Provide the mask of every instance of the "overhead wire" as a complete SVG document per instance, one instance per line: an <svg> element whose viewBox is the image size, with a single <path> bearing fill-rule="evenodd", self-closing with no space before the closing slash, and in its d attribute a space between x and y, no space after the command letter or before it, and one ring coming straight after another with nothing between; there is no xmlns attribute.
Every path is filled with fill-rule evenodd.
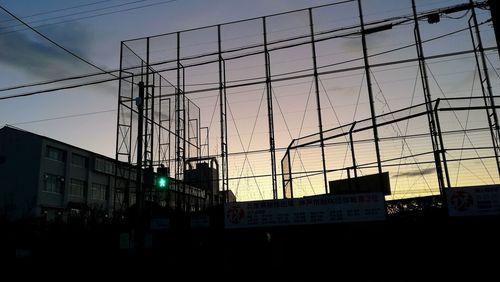
<svg viewBox="0 0 500 282"><path fill-rule="evenodd" d="M55 92L58 91L72 89L87 86L105 83L105 82L109 82L117 80L117 78L110 78L108 79L104 79L97 81L89 82L82 84L78 84L74 85L66 86L38 91L28 92L26 93L16 94L8 96L0 96L0 100L5 100L15 98L26 97L40 94L45 93Z"/></svg>
<svg viewBox="0 0 500 282"><path fill-rule="evenodd" d="M32 14L25 16L20 17L23 19L25 19L35 17L42 15L57 13L63 11L65 11L79 8L84 7L91 6L102 3L113 1L111 0L100 0L102 1L91 2L93 3L82 4L74 6L52 10L47 11L43 12L39 12L34 14ZM0 22L1 23L10 22L16 20L14 19L9 19L1 21Z"/></svg>
<svg viewBox="0 0 500 282"><path fill-rule="evenodd" d="M71 10L84 7L92 6L98 4L100 4L105 2L114 1L112 0L103 0L99 1L85 4L82 4L74 6L53 10L42 12L20 17L23 19L26 19L36 17L43 15L52 14L57 13L63 11ZM14 21L14 19L10 19L6 20L0 21L0 23L2 23Z"/></svg>
<svg viewBox="0 0 500 282"><path fill-rule="evenodd" d="M72 80L84 78L92 76L102 75L102 73L95 74L92 74L72 77L65 79L66 78L56 80L15 86L0 89L0 92L15 89L34 86L39 86L67 80ZM1 99L5 99L29 96L53 91L69 89L65 87L57 88L36 91L4 97L0 98ZM378 53L369 55L369 57L373 57L396 51L414 46L416 44L410 44L408 45ZM318 67L318 69L335 66L360 60L362 59L362 57L348 60L340 62ZM461 32L469 28L462 29L422 41L424 43L439 39L446 36ZM286 78L282 78L272 79L272 81L290 80L298 78L311 76L313 74L308 74ZM303 69L305 70L293 71L277 75L273 75L273 77L288 75L311 70L312 69ZM208 88L204 89L191 91L186 91L186 94L216 90L219 88ZM87 83L82 83L81 86L84 86L111 81L106 79ZM257 82L228 86L227 88L237 87L263 83L264 82L259 81ZM174 69L164 69L163 70L159 70L156 72L164 72ZM485 48L485 50L492 50L497 48ZM250 81L247 79L237 80L240 81ZM331 73L327 71L319 74ZM125 76L126 79L134 75ZM334 72L346 71L344 70L339 70ZM113 70L112 72L116 72L120 70ZM417 59L407 60L410 61L414 61ZM258 79L260 78L252 78L251 80ZM79 86L69 87L74 88ZM233 82L235 81L231 81L227 84ZM484 24L484 22L478 25Z"/></svg>
<svg viewBox="0 0 500 282"><path fill-rule="evenodd" d="M65 47L61 45L31 26L2 6L0 4L0 9L2 10L18 21L24 25L29 29L37 34L54 45L63 50L67 53L71 55L81 61L99 70L104 73L108 74L115 77L115 78L119 78L119 77L112 73L104 69L85 59L79 55L71 51Z"/></svg>
<svg viewBox="0 0 500 282"><path fill-rule="evenodd" d="M107 110L97 111L85 113L68 115L56 117L41 119L28 121L18 122L13 123L10 125L17 125L34 123L57 120L70 118L81 117L99 114L114 112L116 112L116 110L112 109L114 110Z"/></svg>
<svg viewBox="0 0 500 282"><path fill-rule="evenodd" d="M60 82L64 82L74 80L82 79L91 77L104 75L101 71L100 73L96 73L79 75L70 77L63 78L40 82L31 83L20 85L4 87L5 88L0 88L0 92L15 90L23 88L46 85ZM109 70L109 72L118 72L121 70ZM113 80L118 80L119 78L114 77L116 78ZM86 85L81 85L84 86Z"/></svg>
<svg viewBox="0 0 500 282"><path fill-rule="evenodd" d="M56 24L60 24L70 22L86 19L93 18L101 16L114 14L149 7L173 2L178 0L169 0L167 1L163 1L135 7L113 11L92 15L76 18L66 20L53 23L43 24L35 26L38 28ZM124 3L102 8L81 12L66 15L58 16L47 19L43 19L29 22L32 23L41 22L54 19L67 17L85 13L93 12L122 6L129 5L141 2L148 1L149 0L140 0L134 1L128 3ZM0 35L9 34L9 33L18 32L25 29L19 29L17 30L13 30L1 32L0 31ZM16 25L10 26L4 28L11 28L16 27L21 25Z"/></svg>

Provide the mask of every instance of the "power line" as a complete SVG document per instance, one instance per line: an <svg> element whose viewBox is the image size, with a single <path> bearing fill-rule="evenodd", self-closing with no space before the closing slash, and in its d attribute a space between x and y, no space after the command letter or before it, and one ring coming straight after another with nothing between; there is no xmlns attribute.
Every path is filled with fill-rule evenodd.
<svg viewBox="0 0 500 282"><path fill-rule="evenodd" d="M24 19L35 17L42 15L50 14L73 9L89 6L91 6L105 2L108 2L113 0L103 0L99 1L85 4L78 5L70 7L53 10L42 12L37 13L21 17ZM14 21L14 19L10 19L6 20L0 21L0 23L11 22L9 21Z"/></svg>
<svg viewBox="0 0 500 282"><path fill-rule="evenodd" d="M92 73L90 74L86 74L75 76L57 79L48 81L38 82L20 85L7 87L3 88L0 88L0 92L13 90L30 87L39 86L56 83L58 82L62 82L81 79L97 76L103 75L103 73ZM115 73L113 72L119 72L119 70L111 70L107 72ZM119 79L118 78L115 74L116 79ZM86 84L82 84L83 87Z"/></svg>
<svg viewBox="0 0 500 282"><path fill-rule="evenodd" d="M110 79L105 79L97 81L90 82L82 84L79 84L61 87L43 90L19 94L12 95L8 96L0 97L0 100L5 100L15 98L26 97L44 93L55 92L57 91L70 89L99 84L116 80L119 78L108 78Z"/></svg>
<svg viewBox="0 0 500 282"><path fill-rule="evenodd" d="M0 97L0 100L5 100L15 98L24 97L46 93L92 85L104 83L120 79L115 77L108 79L103 79L95 81L73 85L35 91L7 96ZM429 60L466 54L474 52L473 50L466 50L457 52L428 56L427 59ZM278 82L310 77L313 74L308 74L306 75L302 75L280 78L271 79L272 82ZM372 67L377 67L395 64L407 63L416 61L418 59L409 59L405 60L393 61L387 63L373 64ZM350 68L330 71L319 72L318 75L323 75L344 72L351 70L361 69L364 67L354 67ZM255 85L265 83L261 81L246 83L226 86L226 88L235 88L245 86ZM218 88L205 88L207 89L194 90L184 92L187 94L191 94L211 91L218 90ZM27 87L25 84L20 86L9 87L12 89L17 89ZM42 85L51 83L53 82L44 82L40 83L32 84L34 86ZM496 46L495 47L484 48L485 51L497 50ZM84 78L98 75L102 75L102 73L85 76L81 76L80 78ZM136 76L134 75L130 75L126 76L122 76L121 79L126 79ZM78 79L74 77L67 79L59 79L58 82L75 79ZM0 93L9 89L0 89ZM375 56L378 54L373 54L370 56Z"/></svg>
<svg viewBox="0 0 500 282"><path fill-rule="evenodd" d="M116 110L104 110L102 111L98 111L85 113L69 115L61 116L50 118L34 120L22 122L13 123L10 125L17 125L35 123L49 121L64 119L70 118L87 116L106 113L112 112L116 112Z"/></svg>
<svg viewBox="0 0 500 282"><path fill-rule="evenodd" d="M90 77L95 76L102 75L102 73L95 73L97 74L92 74L77 76L42 82L22 85L9 87L0 89L0 92L10 90L18 89L26 87L39 86L68 80L72 80ZM410 44L404 46L385 51L378 53L372 54L368 57L373 57L385 54L414 46L414 44ZM468 28L464 28L459 30L455 31L428 39L422 42L425 43L448 36L461 32ZM319 67L320 68L325 68L352 62L363 59L361 58L355 58L349 60L332 64ZM273 76L281 76L288 75L311 70L312 69L303 69L303 70L288 72ZM187 93L193 93L209 91L218 89L206 88L208 89L202 89L185 92ZM245 79L230 81L227 83L249 81L264 78L247 78L249 79ZM284 80L293 79L297 78L311 76L309 75L302 75L295 77L285 78L278 81ZM402 60L399 62L411 62L417 59L409 59L407 60ZM491 50L495 50L498 48L485 48L485 51ZM163 69L156 72L162 72L167 71L172 69ZM120 70L112 70L105 73L117 72ZM166 63L164 62L161 62L153 64L156 65ZM258 81L251 84L259 84L262 82ZM440 55L428 57L431 58L438 57ZM117 78L119 78L115 74L110 74ZM241 85L228 86L231 87L237 87ZM489 21L487 21L480 24L480 25L484 24ZM51 92L54 90L50 90L46 92ZM87 84L82 84L83 87ZM458 54L460 52L454 52ZM443 57L447 57L444 54ZM132 67L128 69L136 68ZM44 91L40 92L44 94ZM15 96L11 97L15 99ZM107 80L102 82L107 82ZM91 84L96 84L92 82Z"/></svg>
<svg viewBox="0 0 500 282"><path fill-rule="evenodd" d="M176 32L172 32L160 34L152 36L136 38L127 40L123 42L134 41L149 38L161 37L162 36L175 34L179 32L181 33L198 30L202 29L213 28L219 26L229 25L261 19L263 16L258 17L250 18L233 21L227 22L220 24L206 26L194 28L182 30ZM296 10L291 10L273 14L271 15L264 15L266 18L292 13L309 10L310 9L314 9L332 6L343 4L356 1L358 0L341 0L341 1L320 5L307 8L304 8Z"/></svg>
<svg viewBox="0 0 500 282"><path fill-rule="evenodd" d="M410 21L409 16L402 16L366 23L367 26L399 20L398 22L391 24L394 26ZM333 29L332 29L315 33L315 35L319 37L336 32L350 30L359 27L359 25L352 25ZM259 43L226 50L221 53L225 54L252 49L263 46L263 43ZM289 38L272 41L268 43L268 45L279 44L286 42L309 38L309 35L300 35ZM349 33L319 38L314 41L319 42L336 38L340 38L355 35L359 35L360 31L357 30ZM284 46L278 46L273 48L269 48L269 51L273 51L295 47L311 43L310 39ZM217 56L217 52L199 54L181 58L181 60L188 60L199 59L204 57ZM237 55L230 57L226 57L225 60L237 59L240 58L263 53L264 52L260 50ZM203 65L218 62L215 58L214 60L188 65L184 65L185 68L190 67ZM444 10L445 9L439 9L435 10L427 11L421 13L419 18L423 18L429 14ZM176 62L176 59L154 63L149 65L154 66ZM409 44L411 45L400 47L399 49L389 50L377 54L379 55L398 50L414 46L414 44ZM363 58L357 58L352 60L321 67L326 67L350 62L360 60ZM147 38L145 37L125 41L123 42L134 41ZM465 28L454 32L456 33L467 30L469 28ZM184 32L201 29L199 27L191 30L179 31ZM155 38L163 35L155 35L148 38ZM489 22L491 20L487 20L479 25ZM439 35L432 40L439 39ZM204 28L215 27L213 26L206 26ZM453 8L458 6L451 6L447 8ZM174 33L162 34L165 35L169 35ZM222 25L230 24L229 22ZM432 41L430 40L426 40L425 42ZM302 10L297 10L294 12L301 11ZM448 34L442 35L447 36Z"/></svg>
<svg viewBox="0 0 500 282"><path fill-rule="evenodd" d="M112 73L107 71L96 65L85 59L56 42L32 27L21 19L0 5L0 9L1 9L17 20L31 30L48 41L69 54L83 62L103 72L113 76L118 79L118 76L117 76Z"/></svg>
<svg viewBox="0 0 500 282"><path fill-rule="evenodd" d="M170 3L178 0L169 0L167 1L163 1L135 7L113 11L87 16L76 18L71 19L53 23L47 24L38 25L37 27L41 27L51 25L64 23L86 19L107 15L124 12L153 6ZM93 12L128 5L135 4L135 3L147 1L148 0L140 0L116 5L97 9L86 11L65 15L39 20L29 22L32 23L61 18L67 17L80 14L85 13ZM22 29L7 31L0 34L0 35L15 32L21 31ZM15 25L7 27L5 28L12 28L20 25Z"/></svg>
<svg viewBox="0 0 500 282"><path fill-rule="evenodd" d="M103 83L118 79L117 75L110 73L113 72L118 72L118 70L105 72L114 76L116 78L99 80L86 83L81 83L77 85L66 86L50 89L42 90L19 94L2 97L0 97L0 100L3 100L13 98L30 96L38 94L62 90ZM18 86L8 87L0 90L1 91L11 90L35 86L44 85L52 83L85 78L95 76L101 75L104 73L97 73L95 74L90 74L55 80L38 83L27 84ZM439 55L428 57L430 59L452 56L462 54L469 53L472 51L464 51ZM309 74L305 74L305 75L286 77L275 79L272 81L283 81L312 76ZM253 82L228 86L228 88L232 88L236 87L254 85L262 83L261 81L255 81ZM416 59L407 59L409 60L404 60L374 65L372 66L380 66L414 61ZM414 45L411 45L406 46L370 55L370 57L376 56L404 48L410 47ZM424 42L426 42L454 34L463 30L464 29L452 32L429 39ZM209 91L214 89L208 88L206 89L202 89L185 92L188 93L195 93ZM348 70L350 69L344 69L342 70L337 70L321 72L320 74L328 74ZM335 64L321 67L326 67L341 64L344 62L340 62ZM240 81L255 80L255 78L250 78L252 79L238 80ZM496 50L496 48L485 48L485 50ZM280 74L280 76L287 75L288 73ZM131 77L132 76L122 77L124 79ZM158 72L165 71L167 70L161 70ZM289 73L295 73L294 71Z"/></svg>

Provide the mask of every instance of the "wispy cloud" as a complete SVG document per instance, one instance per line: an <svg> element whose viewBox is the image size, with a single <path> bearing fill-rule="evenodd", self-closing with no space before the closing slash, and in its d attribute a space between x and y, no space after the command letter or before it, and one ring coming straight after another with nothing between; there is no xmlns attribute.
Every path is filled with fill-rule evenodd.
<svg viewBox="0 0 500 282"><path fill-rule="evenodd" d="M427 168L425 169L415 170L413 171L403 172L395 175L394 177L409 177L425 175L434 173L435 172L435 168Z"/></svg>
<svg viewBox="0 0 500 282"><path fill-rule="evenodd" d="M0 64L18 70L20 70L30 75L45 78L57 78L66 76L84 71L89 71L89 67L87 67L76 59L32 32L29 30L24 30L16 32L8 32L11 30L0 27ZM83 25L75 23L68 23L70 24L49 26L45 28L42 32L63 46L85 58L89 53L91 45L91 34Z"/></svg>

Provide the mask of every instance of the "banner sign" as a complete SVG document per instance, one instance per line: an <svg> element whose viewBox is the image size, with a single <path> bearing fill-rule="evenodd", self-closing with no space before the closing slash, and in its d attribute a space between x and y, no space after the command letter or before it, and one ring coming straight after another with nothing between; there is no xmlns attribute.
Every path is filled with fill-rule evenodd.
<svg viewBox="0 0 500 282"><path fill-rule="evenodd" d="M454 188L450 188L446 190L446 193L448 201L448 210L450 216L470 216L493 215L500 214L500 185L487 185L485 186L478 186Z"/></svg>
<svg viewBox="0 0 500 282"><path fill-rule="evenodd" d="M225 228L242 228L272 226L301 225L306 224L322 224L348 222L367 221L385 220L385 213L384 198L381 192L375 193L352 194L338 195L327 195L290 199L227 203L225 205Z"/></svg>

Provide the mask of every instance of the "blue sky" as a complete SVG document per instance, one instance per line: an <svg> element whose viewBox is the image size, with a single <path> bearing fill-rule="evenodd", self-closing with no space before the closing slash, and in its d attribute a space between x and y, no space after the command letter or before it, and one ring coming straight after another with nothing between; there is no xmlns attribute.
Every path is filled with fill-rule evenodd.
<svg viewBox="0 0 500 282"><path fill-rule="evenodd" d="M120 63L120 41L173 32L325 4L339 1L261 0L180 0L174 1L146 0L70 1L0 0L1 5L68 49L104 69L117 70ZM118 83L114 82L59 91L23 98L0 100L0 125L9 124L109 156L114 158L115 148ZM97 72L97 70L72 57L25 28L0 11L0 88ZM310 95L312 86L310 78L272 84L279 104L275 109L276 147L286 147L292 139L317 132L317 116L314 95ZM268 146L265 104L261 103L264 88L260 86L244 87L230 91L230 103L233 116L228 120L230 153L248 150L265 150ZM363 70L321 76L322 111L325 129L369 117L369 113ZM416 62L404 65L373 69L373 86L378 115L409 106L423 101ZM443 97L479 95L473 55L428 61L432 75L430 82L434 97ZM328 65L362 56L359 36L342 39L317 43L318 65L326 70L334 70ZM373 54L413 43L413 24L409 23L368 37L369 53ZM402 178L393 179L397 189L436 193L431 165L390 172ZM354 2L337 7L315 10L316 29L346 26L359 23L357 7ZM273 75L310 67L311 63L309 45L272 53ZM411 13L411 1L395 0L364 0L363 4L367 22ZM218 136L218 111L212 120L217 93L209 92L190 96L200 106L202 114L202 126L211 126L211 155L220 152ZM298 13L269 19L270 36L275 39L308 30L307 14ZM269 173L269 154L260 154L245 159L241 154L231 160L230 177L249 176ZM424 47L427 56L470 49L469 35L467 31L427 43ZM457 13L432 26L423 20L421 26L423 39L428 39L466 27L468 16L460 18L463 13ZM228 49L230 44L251 44L261 40L261 26L246 23L227 27ZM263 75L262 57L254 57L228 63L229 77L235 80ZM263 177L260 182L247 179L233 182L232 187L239 189L239 197L249 199L270 198L269 178ZM428 147L427 142L416 140L411 153L405 144L386 144L385 158L401 154L418 153L420 148ZM208 66L193 70L188 79L188 84L212 82L218 75ZM410 48L371 58L371 64L415 57L415 48ZM385 136L418 133L427 130L424 123L418 122L398 128L389 128L382 132ZM467 2L463 0L420 0L416 3L420 11ZM329 151L329 162L333 167L346 166L346 150L340 148ZM214 46L209 33L190 36L187 32L186 41L194 46ZM442 117L452 129L482 121L469 120L469 116ZM310 160L296 158L296 170L317 170L316 154L312 154ZM316 180L304 180L302 194L319 193L323 188L314 188ZM485 46L495 46L491 25L483 25ZM0 97L54 87L50 86L0 92ZM360 150L368 163L373 160L373 148L360 146ZM458 138L463 144L483 142L484 136ZM482 176L477 172L470 182L491 182L491 176ZM453 170L457 183L467 183L460 176L464 168L459 166ZM498 56L490 51L488 58L498 70ZM490 165L469 163L464 169L477 168L483 170ZM489 12L478 10L480 20L488 19ZM494 90L498 89L498 75L492 72ZM184 52L201 52L204 47L186 48ZM331 179L346 177L344 172L330 175ZM337 68L359 66L362 62L358 61ZM277 162L283 157L283 152L277 152ZM166 73L167 79L174 81L174 77ZM154 45L159 51L164 47ZM403 148L396 152L393 147Z"/></svg>

